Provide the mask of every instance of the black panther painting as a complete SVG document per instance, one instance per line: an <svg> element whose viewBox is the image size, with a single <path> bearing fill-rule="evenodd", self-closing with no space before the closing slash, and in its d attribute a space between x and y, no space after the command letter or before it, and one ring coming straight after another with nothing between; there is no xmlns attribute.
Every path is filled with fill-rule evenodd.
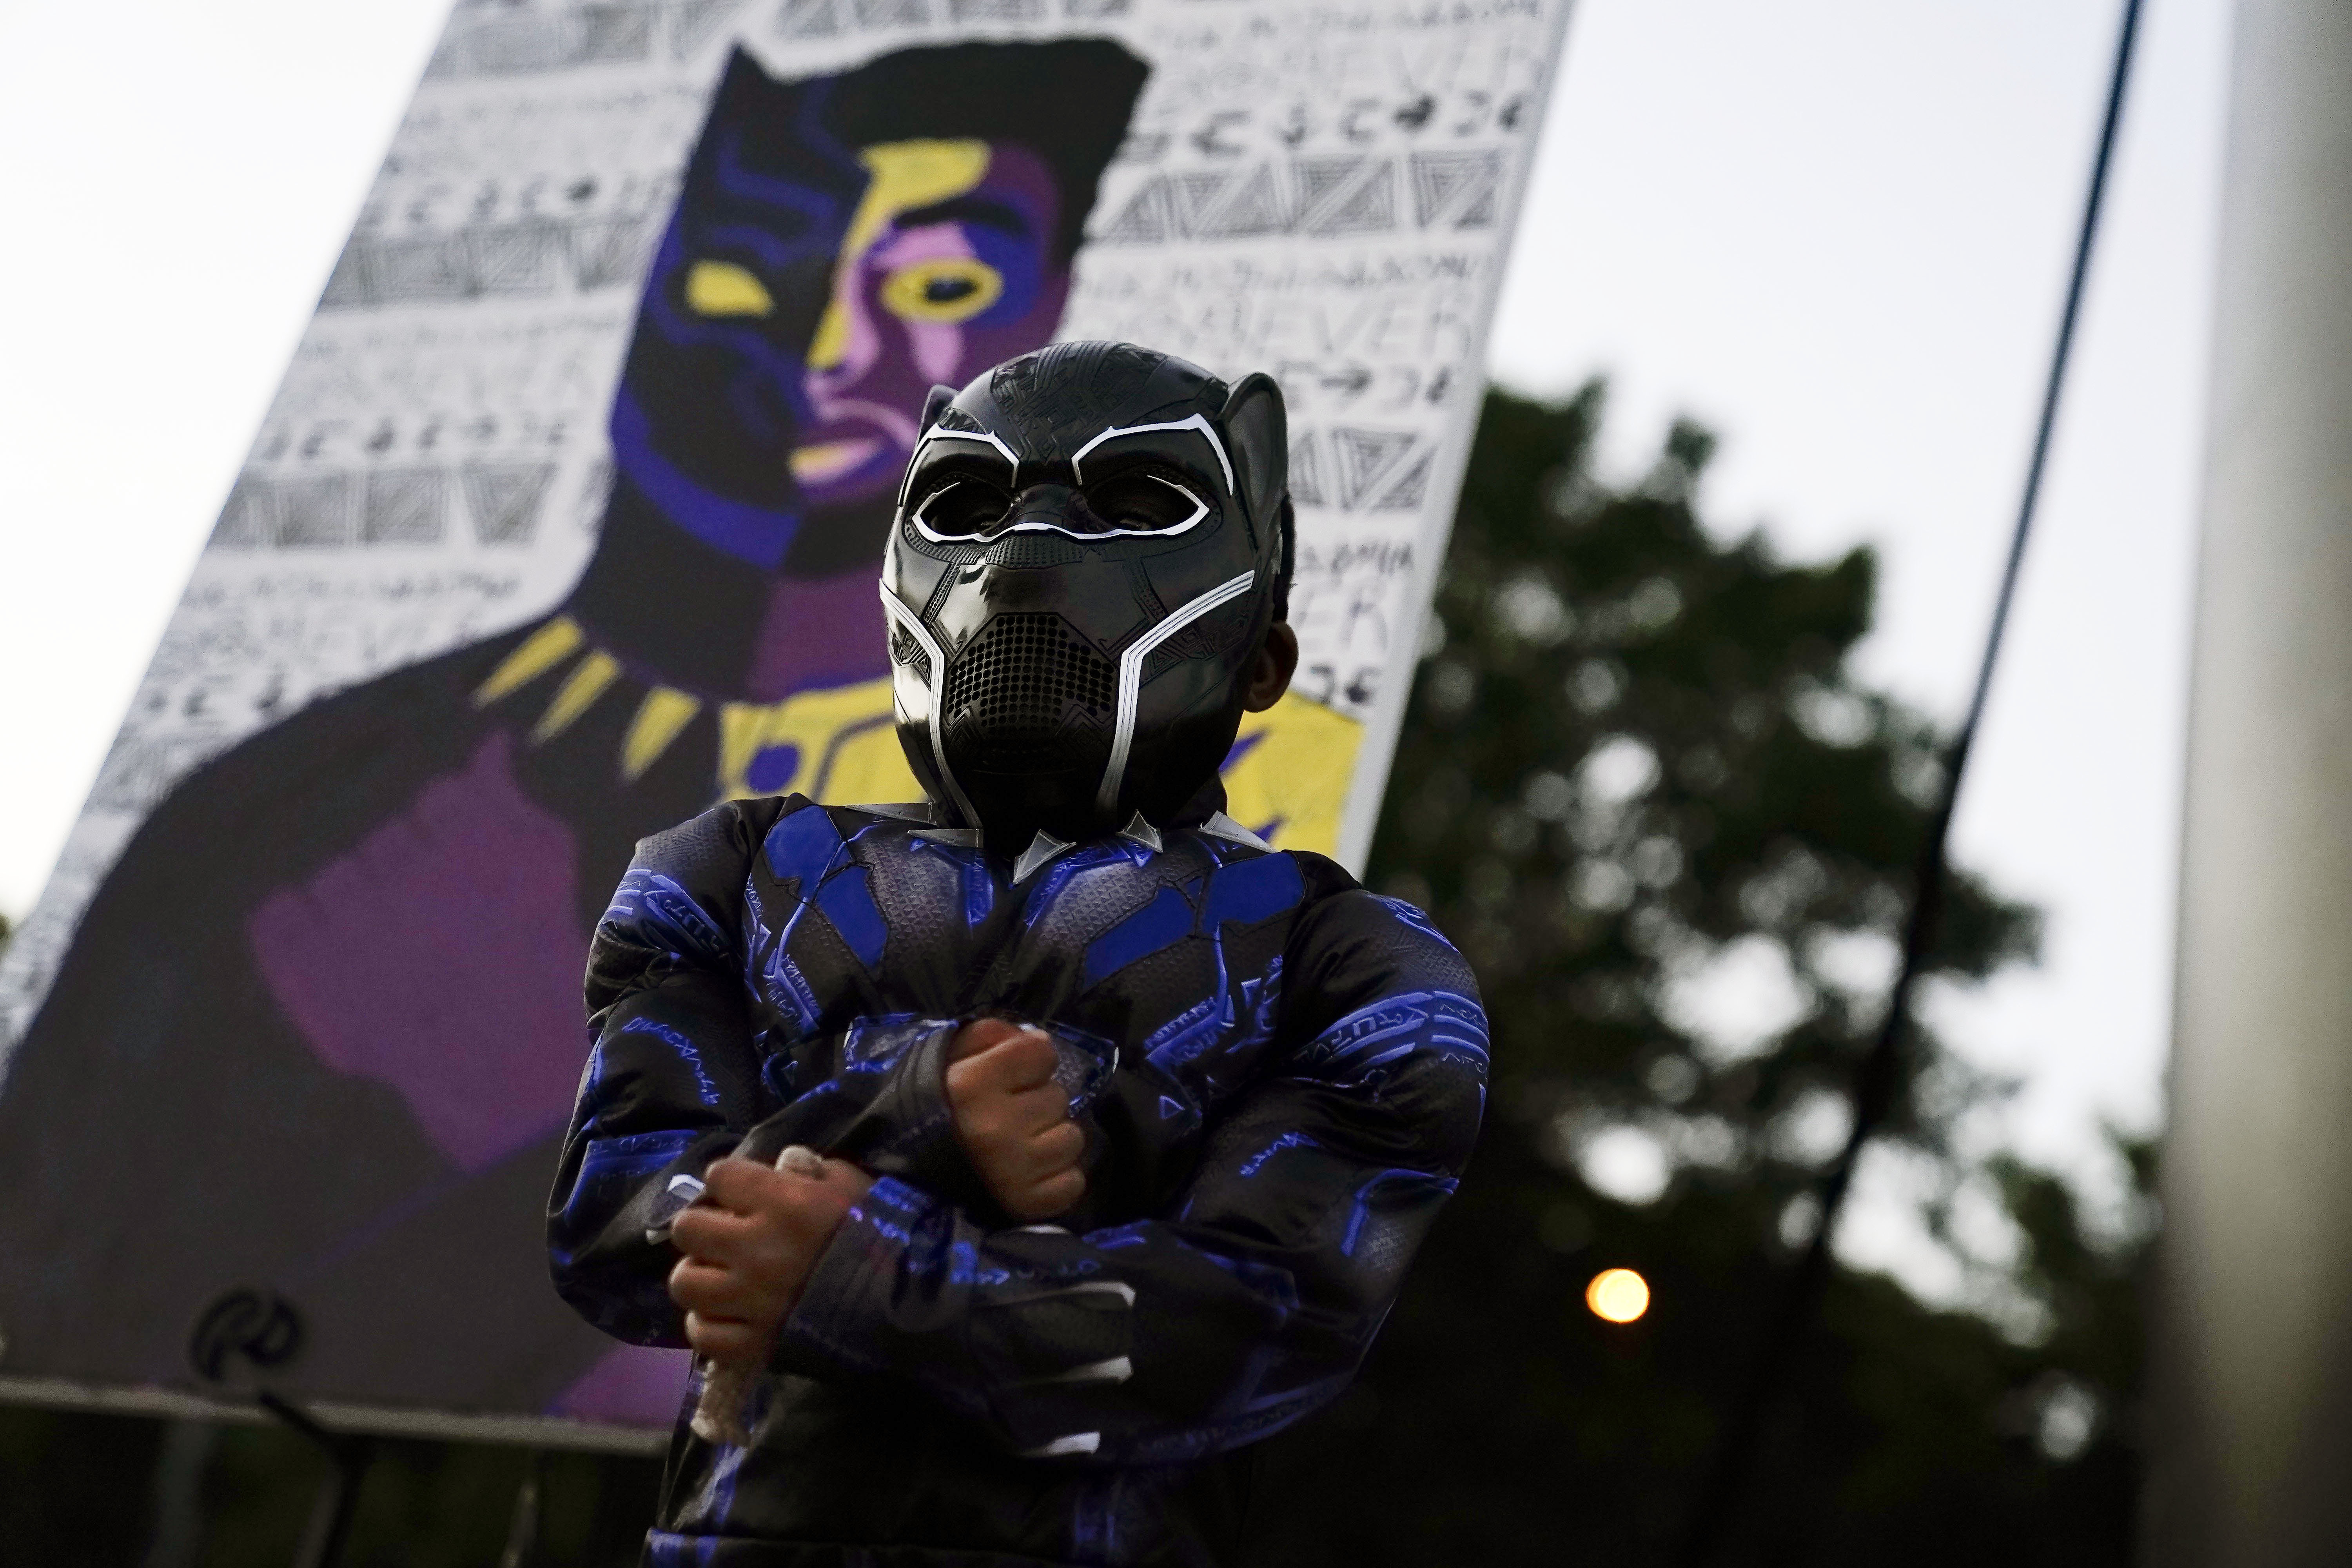
<svg viewBox="0 0 2352 1568"><path fill-rule="evenodd" d="M1052 339L1100 174L1124 137L1147 68L1115 42L1072 39L908 49L832 77L781 82L739 50L719 79L644 291L609 422L614 477L594 556L562 605L536 622L326 699L192 773L148 818L92 902L0 1094L0 1316L10 1373L102 1384L188 1384L191 1326L224 1293L245 1288L282 1297L305 1330L280 1386L310 1398L667 1426L681 1385L678 1357L615 1345L582 1323L551 1291L541 1237L546 1192L585 1047L580 979L590 931L638 840L728 796L795 790L830 799L914 799L893 730L877 572L892 500L926 394Z"/></svg>

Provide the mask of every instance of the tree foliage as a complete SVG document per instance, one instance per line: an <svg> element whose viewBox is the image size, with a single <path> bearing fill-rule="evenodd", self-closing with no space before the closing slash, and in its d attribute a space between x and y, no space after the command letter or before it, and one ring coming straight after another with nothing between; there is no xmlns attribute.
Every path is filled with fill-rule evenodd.
<svg viewBox="0 0 2352 1568"><path fill-rule="evenodd" d="M1555 406L1496 393L1487 400L1369 870L1374 886L1425 904L1477 969L1493 1021L1496 1072L1487 1132L1471 1173L1424 1254L1357 1392L1269 1453L1285 1505L1265 1563L1664 1563L1681 1541L1764 1322L1813 1223L1812 1194L1847 1126L1847 1086L1879 1020L1916 851L1940 779L1933 726L1853 678L1848 656L1870 625L1875 566L1867 550L1812 566L1779 562L1759 537L1718 542L1693 504L1712 439L1683 424L1640 482L1612 489L1591 472L1601 386ZM2012 1161L1973 1173L2003 1200L2019 1235L2007 1332L1980 1314L1926 1308L1887 1279L1840 1272L1725 1559L1757 1563L2125 1563L2135 1467L2125 1422L2138 1358L2130 1254L2094 1244L2066 1187ZM1953 1193L1969 1173L1953 1145L1960 1118L2002 1090L1915 1032L1888 1136ZM2035 913L1963 874L1931 954L1935 975L1970 982L2034 953ZM1588 1280L1613 1265L1637 1268L1654 1289L1653 1310L1632 1326L1604 1324L1582 1302ZM1763 1038L1727 1037L1707 1005L1760 973L1783 1010ZM1629 1149L1655 1166L1644 1184L1607 1171Z"/></svg>

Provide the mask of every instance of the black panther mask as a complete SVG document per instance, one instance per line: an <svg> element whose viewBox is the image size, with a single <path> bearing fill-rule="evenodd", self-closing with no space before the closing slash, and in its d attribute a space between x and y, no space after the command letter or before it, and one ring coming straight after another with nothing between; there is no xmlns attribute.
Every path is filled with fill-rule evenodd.
<svg viewBox="0 0 2352 1568"><path fill-rule="evenodd" d="M882 576L900 736L911 765L935 801L951 805L1000 852L1020 853L1040 831L1072 842L1120 829L1136 816L1164 824L1212 777L1234 742L1253 659L1271 623L1286 616L1291 529L1283 396L1270 377L1254 374L1232 388L1185 361L1127 343L1062 343L1005 363L958 392L934 388L900 495Z"/></svg>

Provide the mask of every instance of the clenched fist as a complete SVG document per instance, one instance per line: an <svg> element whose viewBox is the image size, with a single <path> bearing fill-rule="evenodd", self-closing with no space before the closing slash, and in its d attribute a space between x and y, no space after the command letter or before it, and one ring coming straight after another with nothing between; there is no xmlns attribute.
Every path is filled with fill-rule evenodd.
<svg viewBox="0 0 2352 1568"><path fill-rule="evenodd" d="M1078 1164L1085 1147L1084 1131L1071 1117L1068 1098L1055 1080L1057 1053L1051 1038L1043 1029L985 1017L964 1026L951 1044L945 1084L956 1131L966 1155L998 1204L1017 1221L1038 1222L1066 1212L1085 1192L1086 1178Z"/></svg>
<svg viewBox="0 0 2352 1568"><path fill-rule="evenodd" d="M872 1178L847 1161L826 1160L816 1174L797 1174L732 1156L713 1163L705 1173L706 1188L698 1200L675 1218L671 1239L683 1255L669 1277L669 1294L687 1312L687 1337L695 1350L717 1363L756 1366L766 1363L782 1323L845 1213L872 1185Z"/></svg>

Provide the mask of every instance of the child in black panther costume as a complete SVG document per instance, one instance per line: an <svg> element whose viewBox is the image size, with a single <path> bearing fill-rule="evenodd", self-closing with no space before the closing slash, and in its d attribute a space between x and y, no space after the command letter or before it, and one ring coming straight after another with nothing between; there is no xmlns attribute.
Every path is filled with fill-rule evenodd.
<svg viewBox="0 0 2352 1568"><path fill-rule="evenodd" d="M747 1444L708 1441L681 1422L646 1562L761 1568L832 1564L1193 1563L1228 1559L1241 1532L1250 1444L1335 1396L1355 1371L1475 1140L1486 1083L1486 1025L1467 966L1416 909L1368 892L1319 856L1274 851L1225 815L1216 771L1241 716L1278 698L1297 655L1285 616L1291 544L1282 397L1264 375L1228 386L1184 362L1129 345L1079 342L1025 355L929 402L900 497L882 578L901 739L929 800L852 809L787 797L730 803L645 842L595 935L587 988L594 1041L550 1205L556 1285L591 1322L635 1342L695 1346L703 1363L751 1371ZM793 1145L826 1157L806 1175L773 1168Z"/></svg>

